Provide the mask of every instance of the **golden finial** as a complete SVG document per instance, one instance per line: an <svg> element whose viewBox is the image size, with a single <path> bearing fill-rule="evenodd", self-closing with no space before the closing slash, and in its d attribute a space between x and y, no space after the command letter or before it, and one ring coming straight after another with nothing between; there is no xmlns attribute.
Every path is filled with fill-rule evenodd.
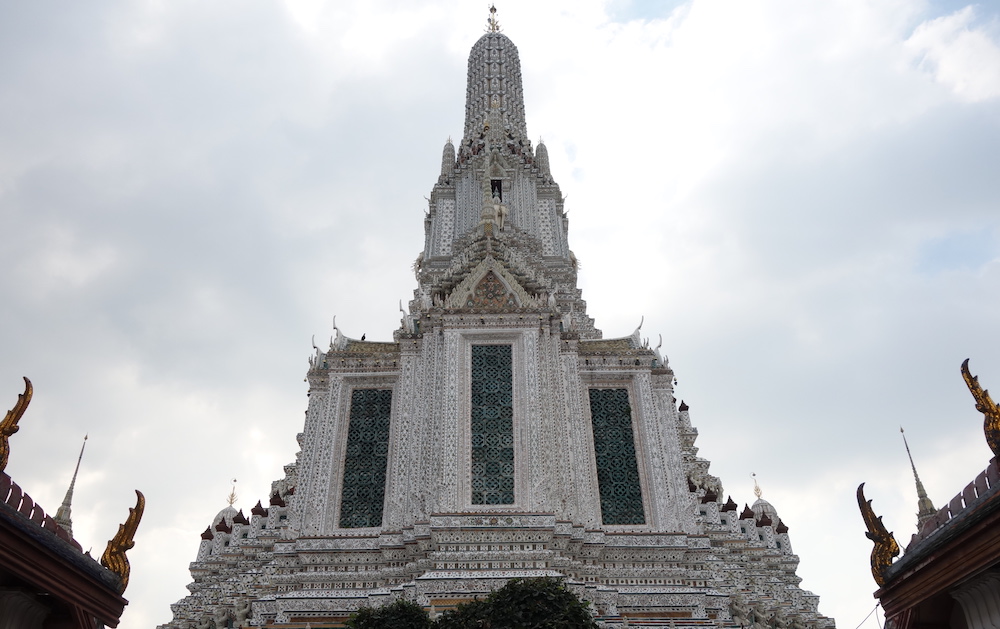
<svg viewBox="0 0 1000 629"><path fill-rule="evenodd" d="M892 563L892 559L900 554L900 549L892 533L887 531L882 521L882 516L875 516L871 504L871 500L866 500L863 491L864 483L861 483L857 490L857 501L867 528L866 537L873 541L874 545L871 555L871 568L874 579L879 586L883 586L885 582L884 572Z"/></svg>
<svg viewBox="0 0 1000 629"><path fill-rule="evenodd" d="M117 533L109 542L101 558L101 564L119 576L121 582L119 593L124 592L128 584L130 571L130 566L125 552L134 547L134 536L143 513L145 504L145 499L142 493L136 489L137 501L135 508L130 508L125 523L120 525Z"/></svg>
<svg viewBox="0 0 1000 629"><path fill-rule="evenodd" d="M754 493L757 499L761 499L762 495L762 491L759 486L756 478L756 474L752 472L751 476L753 477L755 487L754 488Z"/></svg>
<svg viewBox="0 0 1000 629"><path fill-rule="evenodd" d="M235 486L237 482L237 479L233 478L231 482L232 484L231 492L227 498L228 503L231 507L236 502L238 498L235 491Z"/></svg>
<svg viewBox="0 0 1000 629"><path fill-rule="evenodd" d="M487 21L487 32L500 32L501 28L499 23L496 18L496 13L497 11L495 5L491 5L489 10L490 12L490 16Z"/></svg>
<svg viewBox="0 0 1000 629"><path fill-rule="evenodd" d="M969 358L962 363L961 372L963 377L976 402L975 408L984 415L984 432L988 444L995 456L1000 456L1000 408L991 398L988 391L983 389L978 382L978 376L972 376L968 366Z"/></svg>
<svg viewBox="0 0 1000 629"><path fill-rule="evenodd" d="M19 429L18 422L23 415L32 397L33 392L33 388L29 379L24 376L25 388L24 393L18 395L18 400L12 409L8 411L2 422L0 422L0 471L4 470L7 464L10 450L9 445L9 437L16 433Z"/></svg>

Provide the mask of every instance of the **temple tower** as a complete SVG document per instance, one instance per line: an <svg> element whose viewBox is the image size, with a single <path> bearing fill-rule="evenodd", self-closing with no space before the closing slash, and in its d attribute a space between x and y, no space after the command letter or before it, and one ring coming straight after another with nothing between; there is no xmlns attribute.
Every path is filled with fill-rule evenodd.
<svg viewBox="0 0 1000 629"><path fill-rule="evenodd" d="M545 146L527 140L518 50L491 15L487 30L470 51L464 133L457 146L448 140L424 221L424 245L415 265L417 288L390 342L348 338L337 327L329 348L310 357L308 410L296 460L249 516L225 508L203 533L190 596L174 605L173 628L215 616L280 628L343 620L353 610L404 596L434 610L482 595L517 576L561 576L588 601L606 626L624 626L629 617L651 626L730 626L778 621L798 626L831 627L833 622L817 613L818 597L800 589L787 529L772 506L762 500L740 513L697 452L688 406L674 398L674 374L665 358L636 331L629 336L606 339L594 325L577 284L577 262L568 245L568 222L559 185L552 178Z"/></svg>

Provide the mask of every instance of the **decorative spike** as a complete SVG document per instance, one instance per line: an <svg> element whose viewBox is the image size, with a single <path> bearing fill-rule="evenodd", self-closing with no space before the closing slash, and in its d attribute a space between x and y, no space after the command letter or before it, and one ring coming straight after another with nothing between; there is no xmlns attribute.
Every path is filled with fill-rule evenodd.
<svg viewBox="0 0 1000 629"><path fill-rule="evenodd" d="M25 385L25 389L24 393L18 395L18 400L12 409L8 411L2 422L0 422L0 472L5 470L10 451L9 444L9 437L16 433L19 429L18 422L20 420L29 404L33 394L33 388L29 379L24 376Z"/></svg>
<svg viewBox="0 0 1000 629"><path fill-rule="evenodd" d="M917 514L918 522L917 531L922 529L924 523L935 516L937 511L929 498L919 477L906 439L904 430L900 426L900 430L911 466L915 481L918 499L918 510Z"/></svg>
<svg viewBox="0 0 1000 629"><path fill-rule="evenodd" d="M863 491L864 483L861 483L857 490L858 505L867 528L866 537L873 541L874 545L871 555L871 566L872 574L877 584L882 587L885 583L884 571L892 564L892 559L900 554L900 549L892 533L887 531L882 521L882 516L875 516L870 500L866 500Z"/></svg>
<svg viewBox="0 0 1000 629"><path fill-rule="evenodd" d="M61 506L57 510L54 521L65 529L72 538L71 505L77 476L88 437L88 435L85 435L76 466L69 486Z"/></svg>
<svg viewBox="0 0 1000 629"><path fill-rule="evenodd" d="M495 5L491 5L489 10L490 12L490 16L487 21L487 25L486 32L500 32L501 28L499 23L496 18L496 11Z"/></svg>
<svg viewBox="0 0 1000 629"><path fill-rule="evenodd" d="M961 372L963 377L976 402L976 409L984 415L984 431L987 443L995 456L1000 456L1000 408L991 398L988 391L979 386L978 376L972 376L968 366L969 358L962 363Z"/></svg>
<svg viewBox="0 0 1000 629"><path fill-rule="evenodd" d="M127 551L134 547L134 536L144 511L145 499L141 491L135 490L137 497L137 502L135 508L130 508L128 517L124 523L120 525L117 533L109 542L101 558L101 564L119 576L120 582L119 593L123 593L127 587L129 581L130 565L126 555Z"/></svg>

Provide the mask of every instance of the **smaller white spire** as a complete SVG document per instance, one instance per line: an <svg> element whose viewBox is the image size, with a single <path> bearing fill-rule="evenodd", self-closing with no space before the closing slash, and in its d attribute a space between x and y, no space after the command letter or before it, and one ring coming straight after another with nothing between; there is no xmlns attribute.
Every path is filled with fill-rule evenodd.
<svg viewBox="0 0 1000 629"><path fill-rule="evenodd" d="M929 498L923 485L918 475L905 435L904 429L900 425L900 430L911 466L914 477L918 499L918 511L917 515L918 523L918 532L922 528L924 523L935 516L937 512L932 502Z"/></svg>
<svg viewBox="0 0 1000 629"><path fill-rule="evenodd" d="M76 481L80 465L86 444L89 435L85 435L76 466L69 486L62 503L57 510L54 521L62 527L72 537L71 505Z"/></svg>

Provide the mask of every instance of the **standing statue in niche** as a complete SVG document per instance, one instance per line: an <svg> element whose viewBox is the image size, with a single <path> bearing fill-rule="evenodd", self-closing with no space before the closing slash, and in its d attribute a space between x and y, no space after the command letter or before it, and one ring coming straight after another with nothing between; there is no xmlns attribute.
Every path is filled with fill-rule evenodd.
<svg viewBox="0 0 1000 629"><path fill-rule="evenodd" d="M494 197L494 201L498 203L494 206L496 210L498 219L498 223L500 231L503 231L505 227L505 221L508 214L508 210L507 206L503 204L498 202L499 201L498 197Z"/></svg>

